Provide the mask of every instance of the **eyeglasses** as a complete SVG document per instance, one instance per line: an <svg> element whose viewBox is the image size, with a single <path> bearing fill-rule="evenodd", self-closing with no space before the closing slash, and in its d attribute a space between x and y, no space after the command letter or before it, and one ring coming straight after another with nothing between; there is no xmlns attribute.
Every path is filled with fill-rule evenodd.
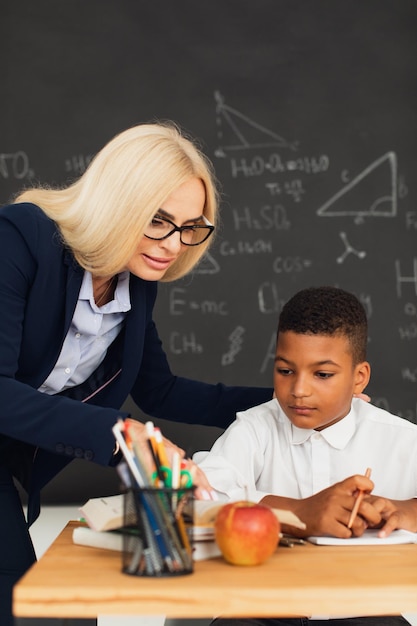
<svg viewBox="0 0 417 626"><path fill-rule="evenodd" d="M156 215L146 228L144 234L148 239L157 240L162 240L170 237L173 233L178 231L180 234L180 240L183 245L190 246L196 246L201 244L208 239L213 232L215 228L203 215L202 218L205 224L194 224L182 226L178 226L173 222L167 218Z"/></svg>

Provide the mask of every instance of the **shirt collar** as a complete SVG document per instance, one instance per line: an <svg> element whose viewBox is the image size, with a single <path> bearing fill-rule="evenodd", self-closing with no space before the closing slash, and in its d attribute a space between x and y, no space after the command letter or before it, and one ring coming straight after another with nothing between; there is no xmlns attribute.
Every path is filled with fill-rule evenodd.
<svg viewBox="0 0 417 626"><path fill-rule="evenodd" d="M85 271L79 294L79 300L88 300L94 312L106 313L125 312L129 311L131 307L129 288L129 283L130 275L129 271L121 272L118 276L118 280L115 291L114 300L100 308L97 307L94 300L92 276L89 271Z"/></svg>
<svg viewBox="0 0 417 626"><path fill-rule="evenodd" d="M311 429L301 429L291 424L291 443L294 445L299 445L304 443L314 434L319 433L327 442L331 446L337 449L344 449L355 432L356 416L354 408L352 406L350 411L344 418L332 425L320 431L318 431Z"/></svg>

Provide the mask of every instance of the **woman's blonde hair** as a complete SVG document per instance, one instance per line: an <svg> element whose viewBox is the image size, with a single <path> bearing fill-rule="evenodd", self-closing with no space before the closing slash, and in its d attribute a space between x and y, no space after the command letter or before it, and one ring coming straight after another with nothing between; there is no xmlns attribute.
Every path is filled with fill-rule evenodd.
<svg viewBox="0 0 417 626"><path fill-rule="evenodd" d="M115 137L95 156L82 176L70 186L61 189L41 188L31 188L18 195L14 201L36 203L58 226L65 244L71 250L80 266L97 276L108 276L116 274L125 267L134 254L147 226L163 203L180 185L194 177L201 179L205 187L206 195L204 215L212 224L216 224L218 208L218 194L212 165L191 139L187 138L172 122L139 125L126 130ZM165 274L162 281L171 281L183 276L195 266L206 251L212 241L208 240L199 246L186 248Z"/></svg>

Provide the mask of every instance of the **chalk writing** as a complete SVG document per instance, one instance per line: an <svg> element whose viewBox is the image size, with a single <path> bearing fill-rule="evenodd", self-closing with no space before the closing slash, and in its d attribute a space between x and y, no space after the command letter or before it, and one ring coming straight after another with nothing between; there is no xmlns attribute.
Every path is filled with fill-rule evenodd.
<svg viewBox="0 0 417 626"><path fill-rule="evenodd" d="M228 337L230 345L228 352L224 353L221 358L221 362L222 366L231 365L235 360L236 355L241 351L244 343L243 336L246 330L241 326L237 326L233 332Z"/></svg>
<svg viewBox="0 0 417 626"><path fill-rule="evenodd" d="M272 154L267 160L259 155L251 157L250 160L244 157L238 158L233 158L230 160L231 174L234 179L241 175L246 178L253 177L258 177L263 175L272 173L274 174L285 171L280 158L278 154Z"/></svg>
<svg viewBox="0 0 417 626"><path fill-rule="evenodd" d="M274 331L270 337L270 338L264 358L261 364L260 371L261 375L267 371L272 371L272 366L275 361L276 347L276 334Z"/></svg>
<svg viewBox="0 0 417 626"><path fill-rule="evenodd" d="M355 217L358 222L362 221L364 217L380 217L391 218L397 216L397 158L395 152L389 152L371 164L351 180L317 210L317 215L321 217L331 217L350 216ZM369 193L369 187L371 191L387 187L385 195L375 197L364 206L364 199ZM346 170L342 173L342 180L348 180L350 176Z"/></svg>
<svg viewBox="0 0 417 626"><path fill-rule="evenodd" d="M416 304L411 302L407 302L404 306L404 311L405 315L415 317L417 317L417 306Z"/></svg>
<svg viewBox="0 0 417 626"><path fill-rule="evenodd" d="M216 274L220 272L220 267L217 261L211 254L207 252L200 261L196 268L194 268L193 273L196 274Z"/></svg>
<svg viewBox="0 0 417 626"><path fill-rule="evenodd" d="M417 404L415 409L408 409L400 410L396 412L397 415L414 423L417 423Z"/></svg>
<svg viewBox="0 0 417 626"><path fill-rule="evenodd" d="M416 323L412 323L406 326L401 326L398 328L399 334L401 340L413 340L417 339L417 325Z"/></svg>
<svg viewBox="0 0 417 626"><path fill-rule="evenodd" d="M403 380L410 381L408 382L416 383L417 381L417 367L413 370L408 367L404 367L401 372Z"/></svg>
<svg viewBox="0 0 417 626"><path fill-rule="evenodd" d="M271 196L277 196L285 194L293 198L294 202L300 202L305 192L303 185L302 179L294 179L283 183L275 182L269 182L265 184L265 186Z"/></svg>
<svg viewBox="0 0 417 626"><path fill-rule="evenodd" d="M400 260L397 259L395 262L396 280L397 294L398 298L402 298L402 285L408 283L414 286L414 292L417 296L417 258L414 258L413 263L413 267L411 275L404 275L401 273Z"/></svg>
<svg viewBox="0 0 417 626"><path fill-rule="evenodd" d="M272 253L273 249L272 242L259 239L253 242L238 241L234 243L228 241L220 242L219 251L222 256L239 255L246 255L265 254Z"/></svg>
<svg viewBox="0 0 417 626"><path fill-rule="evenodd" d="M292 197L295 202L300 202L305 192L301 179L293 179L295 180L284 182L284 190L286 194Z"/></svg>
<svg viewBox="0 0 417 626"><path fill-rule="evenodd" d="M262 206L259 210L252 211L250 207L246 206L241 209L233 208L231 212L233 220L233 226L237 232L242 228L249 230L287 230L291 227L285 209L282 205L277 204L273 205L267 205Z"/></svg>
<svg viewBox="0 0 417 626"><path fill-rule="evenodd" d="M33 176L33 172L30 168L28 155L24 151L20 150L13 153L0 153L0 174L4 179L13 178L18 180Z"/></svg>
<svg viewBox="0 0 417 626"><path fill-rule="evenodd" d="M340 232L340 237L345 246L345 250L336 260L338 264L343 263L347 257L351 254L356 255L359 259L363 259L367 256L365 251L358 251L352 247L348 241L347 236L345 232Z"/></svg>
<svg viewBox="0 0 417 626"><path fill-rule="evenodd" d="M413 211L407 211L405 214L405 221L407 230L417 230L417 212Z"/></svg>
<svg viewBox="0 0 417 626"><path fill-rule="evenodd" d="M313 156L308 156L300 157L296 159L285 162L285 168L289 171L297 171L302 172L306 174L317 174L325 172L329 169L330 164L330 160L328 155L320 155L319 157Z"/></svg>
<svg viewBox="0 0 417 626"><path fill-rule="evenodd" d="M368 320L372 317L373 312L372 301L371 295L362 293L358 294L357 296L364 308L367 316Z"/></svg>
<svg viewBox="0 0 417 626"><path fill-rule="evenodd" d="M225 104L225 99L219 91L215 91L214 96L216 104L216 121L218 129L218 137L222 144L216 149L216 156L225 156L225 151L243 149L275 146L288 148L292 150L297 150L297 142L289 142L279 135L251 119L237 110ZM224 143L230 141L228 144Z"/></svg>
<svg viewBox="0 0 417 626"><path fill-rule="evenodd" d="M319 174L326 171L329 167L329 158L326 154L319 157L311 156L305 156L296 160L288 161L284 161L279 153L271 153L267 156L262 156L259 154L249 157L248 156L234 157L230 159L230 171L233 178L237 178L241 176L245 178L258 177L265 175L276 174L281 174L288 172L300 171L306 174Z"/></svg>
<svg viewBox="0 0 417 626"><path fill-rule="evenodd" d="M402 199L407 197L408 195L408 187L403 176L398 176L397 188L397 192L398 198Z"/></svg>
<svg viewBox="0 0 417 626"><path fill-rule="evenodd" d="M273 271L278 274L282 273L286 273L286 274L302 272L304 270L311 267L313 263L312 260L303 258L299 256L288 256L286 257L276 257L272 265Z"/></svg>
<svg viewBox="0 0 417 626"><path fill-rule="evenodd" d="M197 341L195 333L191 332L187 334L183 334L175 331L170 333L169 342L170 351L174 354L179 355L186 354L190 354L197 355L203 353L203 348L202 344Z"/></svg>
<svg viewBox="0 0 417 626"><path fill-rule="evenodd" d="M169 310L171 315L176 316L181 316L185 314L187 309L200 312L204 315L211 314L224 316L228 314L227 304L223 301L204 300L200 301L193 300L189 301L186 298L187 289L176 287L170 291L169 298Z"/></svg>
<svg viewBox="0 0 417 626"><path fill-rule="evenodd" d="M86 170L89 164L94 156L94 154L85 155L81 154L78 155L74 155L70 157L65 159L65 171L74 173L80 175Z"/></svg>
<svg viewBox="0 0 417 626"><path fill-rule="evenodd" d="M266 314L273 313L278 313L281 309L284 303L279 297L278 290L276 283L265 281L260 286L257 293L258 295L258 301L259 311Z"/></svg>
<svg viewBox="0 0 417 626"><path fill-rule="evenodd" d="M379 408L381 408L387 411L390 411L390 407L389 403L387 399L383 397L373 397L372 399L372 403Z"/></svg>

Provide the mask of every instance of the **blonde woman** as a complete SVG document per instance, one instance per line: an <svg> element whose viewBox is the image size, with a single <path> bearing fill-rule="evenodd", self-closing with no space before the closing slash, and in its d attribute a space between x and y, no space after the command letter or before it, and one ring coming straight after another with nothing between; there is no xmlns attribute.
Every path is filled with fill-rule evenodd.
<svg viewBox="0 0 417 626"><path fill-rule="evenodd" d="M11 591L13 585L35 558L20 500L12 479L16 477L29 492L28 525L39 515L39 491L73 458L84 458L105 466L118 463L111 428L119 417L130 418L119 410L129 394L146 415L172 420L226 427L234 418L235 412L271 399L272 389L215 386L172 375L152 317L158 281L172 281L191 271L210 245L217 220L218 198L211 166L195 144L171 124L143 124L120 133L99 152L81 178L64 189L31 188L17 196L14 203L0 209L0 504L0 535L3 539L0 573L0 624L11 625ZM200 487L209 488L204 475L199 475ZM138 431L143 426L135 421Z"/></svg>

